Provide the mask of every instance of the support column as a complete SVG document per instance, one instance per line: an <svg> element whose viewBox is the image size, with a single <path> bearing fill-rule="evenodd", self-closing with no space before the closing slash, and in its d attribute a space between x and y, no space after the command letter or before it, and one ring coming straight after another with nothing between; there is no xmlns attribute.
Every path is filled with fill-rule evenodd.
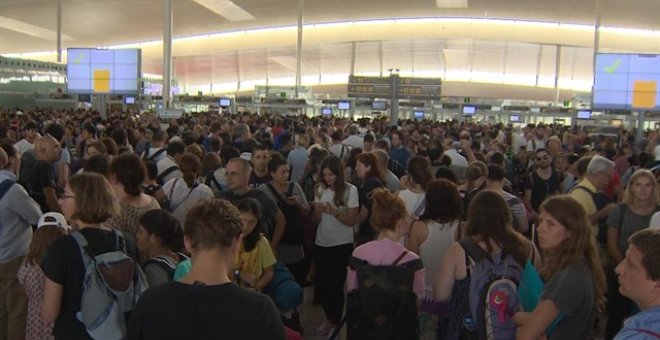
<svg viewBox="0 0 660 340"><path fill-rule="evenodd" d="M555 73L555 77L554 86L555 92L554 105L557 106L559 105L559 93L560 95L559 88L558 84L559 82L559 77L561 61L561 52L562 48L559 44L556 47L556 58Z"/></svg>
<svg viewBox="0 0 660 340"><path fill-rule="evenodd" d="M637 119L637 129L635 139L636 143L644 139L644 134L645 114L647 114L643 111L638 111L637 114L638 118Z"/></svg>
<svg viewBox="0 0 660 340"><path fill-rule="evenodd" d="M170 105L170 89L171 83L172 57L171 53L172 43L172 23L173 19L172 4L172 0L163 0L164 9L163 26L163 85L162 87L163 109L168 109Z"/></svg>
<svg viewBox="0 0 660 340"><path fill-rule="evenodd" d="M60 63L62 62L62 0L57 0L57 62Z"/></svg>
<svg viewBox="0 0 660 340"><path fill-rule="evenodd" d="M383 44L382 40L380 41L379 42L379 55L380 73L380 77L383 77L383 71L384 66L383 57Z"/></svg>
<svg viewBox="0 0 660 340"><path fill-rule="evenodd" d="M355 74L356 56L356 43L354 40L351 44L351 58L350 75L354 75Z"/></svg>
<svg viewBox="0 0 660 340"><path fill-rule="evenodd" d="M304 0L298 0L298 17L297 44L296 67L295 90L295 98L298 98L299 93L299 89L301 85L302 59L302 50L303 28L303 12Z"/></svg>
<svg viewBox="0 0 660 340"><path fill-rule="evenodd" d="M398 89L399 80L399 76L397 72L393 71L390 77L390 84L392 93L391 102L391 109L390 126L394 126L398 125L399 108Z"/></svg>
<svg viewBox="0 0 660 340"><path fill-rule="evenodd" d="M592 63L593 63L592 67L594 78L596 71L596 56L599 51L600 41L601 14L601 0L595 0L595 11L596 15L595 19L594 32L593 54ZM593 109L593 97L594 89L592 84L591 99L591 109Z"/></svg>

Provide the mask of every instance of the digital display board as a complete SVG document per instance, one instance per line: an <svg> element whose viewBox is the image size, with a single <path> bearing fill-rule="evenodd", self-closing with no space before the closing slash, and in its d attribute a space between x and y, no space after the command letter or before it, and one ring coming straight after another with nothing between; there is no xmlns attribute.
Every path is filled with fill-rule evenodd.
<svg viewBox="0 0 660 340"><path fill-rule="evenodd" d="M110 50L82 48L68 48L67 53L67 88L69 93L90 94L138 94L138 82L141 72L141 49L114 49Z"/></svg>
<svg viewBox="0 0 660 340"><path fill-rule="evenodd" d="M341 110L350 110L351 106L351 103L348 101L339 101L337 104L338 109Z"/></svg>
<svg viewBox="0 0 660 340"><path fill-rule="evenodd" d="M589 110L581 110L577 111L577 118L580 119L591 119L591 113L593 113Z"/></svg>
<svg viewBox="0 0 660 340"><path fill-rule="evenodd" d="M476 112L476 107L474 106L463 106L463 114L466 115L474 115Z"/></svg>
<svg viewBox="0 0 660 340"><path fill-rule="evenodd" d="M374 110L383 111L387 109L387 101L373 101L372 104L372 110Z"/></svg>
<svg viewBox="0 0 660 340"><path fill-rule="evenodd" d="M333 115L332 114L332 110L333 109L325 107L327 108L322 108L322 115L327 116Z"/></svg>
<svg viewBox="0 0 660 340"><path fill-rule="evenodd" d="M596 55L596 59L593 94L593 109L621 109L644 110L660 110L660 55L642 54L616 54L602 53Z"/></svg>
<svg viewBox="0 0 660 340"><path fill-rule="evenodd" d="M227 107L231 106L231 99L229 98L221 98L219 101L219 106L223 107Z"/></svg>

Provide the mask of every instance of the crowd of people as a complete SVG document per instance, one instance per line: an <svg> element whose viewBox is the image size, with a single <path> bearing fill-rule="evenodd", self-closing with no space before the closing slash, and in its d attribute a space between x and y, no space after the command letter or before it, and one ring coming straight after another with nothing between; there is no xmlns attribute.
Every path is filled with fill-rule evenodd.
<svg viewBox="0 0 660 340"><path fill-rule="evenodd" d="M464 339L468 336L499 339L660 339L660 189L660 148L655 131L646 131L643 140L635 140L635 131L620 130L617 136L597 134L583 127L541 124L513 125L450 121L404 120L392 127L385 118L351 120L347 118L204 113L163 122L154 113L112 112L105 118L95 111L33 110L0 110L0 339L92 339L114 334L127 339L292 339L307 334L331 338L343 333L350 339ZM313 304L321 305L325 319L315 330L301 328L298 290L313 285ZM397 309L381 298L373 309L374 297L392 285L380 280L393 280L399 288ZM514 295L489 296L494 286L506 293L512 283ZM492 306L495 320L483 321ZM107 305L106 312L94 314L95 307ZM532 286L529 298L520 292ZM494 305L504 296L504 306Z"/></svg>

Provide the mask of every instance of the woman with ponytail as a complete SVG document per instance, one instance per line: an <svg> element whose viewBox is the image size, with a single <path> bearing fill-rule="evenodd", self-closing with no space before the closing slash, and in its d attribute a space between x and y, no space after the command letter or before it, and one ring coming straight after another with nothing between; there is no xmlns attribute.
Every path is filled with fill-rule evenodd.
<svg viewBox="0 0 660 340"><path fill-rule="evenodd" d="M434 178L429 160L421 156L413 156L408 160L407 169L407 175L402 177L401 182L401 186L406 189L399 191L398 195L403 201L407 209L408 213L415 217L417 217L423 214L425 209L425 197L426 189L429 184Z"/></svg>
<svg viewBox="0 0 660 340"><path fill-rule="evenodd" d="M173 178L163 185L163 191L169 203L169 207L164 207L172 213L182 225L185 225L187 212L198 200L214 198L213 191L206 185L197 181L198 174L201 167L201 160L196 156L189 153L185 153L181 157L178 163L179 169L183 174L182 178Z"/></svg>
<svg viewBox="0 0 660 340"><path fill-rule="evenodd" d="M137 231L136 238L138 248L143 256L147 259L142 266L150 286L161 284L172 280L177 265L188 257L181 253L183 246L183 234L181 226L177 219L170 213L161 209L148 211L142 215L139 220L139 227Z"/></svg>

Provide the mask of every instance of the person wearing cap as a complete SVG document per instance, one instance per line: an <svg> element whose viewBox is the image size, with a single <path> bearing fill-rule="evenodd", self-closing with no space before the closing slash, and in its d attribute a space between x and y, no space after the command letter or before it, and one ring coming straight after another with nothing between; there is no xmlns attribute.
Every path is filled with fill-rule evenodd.
<svg viewBox="0 0 660 340"><path fill-rule="evenodd" d="M18 280L23 286L27 295L28 304L27 307L27 315L25 333L25 340L42 340L55 339L52 335L53 323L49 323L44 321L41 316L41 312L44 288L45 284L45 276L40 266L40 264L47 249L54 241L63 236L68 235L70 229L65 218L62 214L50 212L41 216L37 225L37 230L34 234L28 253L17 274Z"/></svg>
<svg viewBox="0 0 660 340"><path fill-rule="evenodd" d="M32 235L31 225L36 225L42 213L38 203L33 200L22 186L15 184L20 158L15 147L11 142L3 141L0 145L0 186L11 184L4 190L0 190L0 339L23 339L25 335L25 321L27 306L27 298L24 290L16 278L20 266L28 252Z"/></svg>
<svg viewBox="0 0 660 340"><path fill-rule="evenodd" d="M30 121L24 126L23 130L25 133L25 137L15 144L19 155L19 157L25 152L33 149L34 143L39 136L36 123Z"/></svg>

